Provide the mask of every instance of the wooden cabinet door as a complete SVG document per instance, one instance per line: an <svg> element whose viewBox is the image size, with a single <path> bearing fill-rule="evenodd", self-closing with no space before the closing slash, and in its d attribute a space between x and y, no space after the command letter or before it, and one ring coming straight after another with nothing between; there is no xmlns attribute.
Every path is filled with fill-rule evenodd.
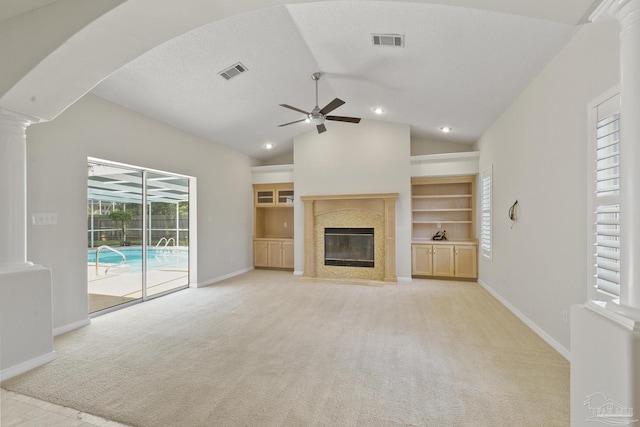
<svg viewBox="0 0 640 427"><path fill-rule="evenodd" d="M412 245L412 274L417 275L433 275L432 252L432 245Z"/></svg>
<svg viewBox="0 0 640 427"><path fill-rule="evenodd" d="M289 268L294 269L294 242L282 242L282 268Z"/></svg>
<svg viewBox="0 0 640 427"><path fill-rule="evenodd" d="M277 193L276 202L277 205L292 206L293 202L294 193L293 188L284 188L280 189L277 189L276 192Z"/></svg>
<svg viewBox="0 0 640 427"><path fill-rule="evenodd" d="M276 193L275 189L263 189L255 188L255 206L274 206L276 202Z"/></svg>
<svg viewBox="0 0 640 427"><path fill-rule="evenodd" d="M278 268L282 267L282 249L280 241L268 241L268 267L274 267Z"/></svg>
<svg viewBox="0 0 640 427"><path fill-rule="evenodd" d="M266 241L254 241L254 267L268 267L268 246Z"/></svg>
<svg viewBox="0 0 640 427"><path fill-rule="evenodd" d="M433 245L433 276L441 276L445 277L454 276L454 245Z"/></svg>
<svg viewBox="0 0 640 427"><path fill-rule="evenodd" d="M465 278L477 278L477 247L473 245L466 245L464 246L455 246L455 276Z"/></svg>

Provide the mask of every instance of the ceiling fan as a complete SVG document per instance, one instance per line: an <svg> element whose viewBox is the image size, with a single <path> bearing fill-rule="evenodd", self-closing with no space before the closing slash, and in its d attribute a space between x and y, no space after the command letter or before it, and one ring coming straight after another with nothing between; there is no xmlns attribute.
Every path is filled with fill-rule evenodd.
<svg viewBox="0 0 640 427"><path fill-rule="evenodd" d="M310 122L317 126L318 133L322 133L326 131L325 120L339 121L351 123L359 123L361 119L359 118L329 115L327 114L346 103L338 98L336 98L324 107L321 110L318 105L318 82L321 76L321 72L315 72L311 78L315 81L316 91L316 105L311 112L307 112L301 109L285 104L279 104L280 106L303 113L307 116L306 118L288 123L282 124L277 127L285 126L301 122Z"/></svg>

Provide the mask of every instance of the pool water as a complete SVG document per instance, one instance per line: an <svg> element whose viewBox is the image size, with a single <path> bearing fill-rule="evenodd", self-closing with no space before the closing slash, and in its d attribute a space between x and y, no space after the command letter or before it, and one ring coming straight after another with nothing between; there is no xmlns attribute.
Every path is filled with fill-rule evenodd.
<svg viewBox="0 0 640 427"><path fill-rule="evenodd" d="M170 269L179 269L186 270L188 267L188 249L183 247L181 248L147 248L147 270ZM142 270L142 248L138 247L130 248L118 248L115 249L125 255L126 259L125 264L130 266L130 271L134 272L138 272ZM119 264L122 260L122 256L108 249L104 249L100 251L99 259L100 265L107 264ZM96 253L96 249L88 250L88 256L87 261L91 264L95 263Z"/></svg>

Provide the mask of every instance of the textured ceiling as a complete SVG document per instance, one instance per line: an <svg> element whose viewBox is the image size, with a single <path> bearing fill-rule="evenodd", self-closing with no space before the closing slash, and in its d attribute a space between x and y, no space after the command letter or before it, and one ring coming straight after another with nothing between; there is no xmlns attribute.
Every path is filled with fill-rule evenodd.
<svg viewBox="0 0 640 427"><path fill-rule="evenodd" d="M56 0L0 0L0 22L15 16L22 14L54 2Z"/></svg>
<svg viewBox="0 0 640 427"><path fill-rule="evenodd" d="M93 93L154 118L262 160L292 150L292 137L316 129L310 124L300 123L280 128L276 125L302 119L302 114L277 106L284 103L309 111L315 106L315 91L311 73L323 72L319 85L320 108L337 96L347 102L331 114L408 124L413 137L430 138L472 144L500 115L571 37L577 27L563 21L580 19L589 9L587 0L574 0L564 3L563 16L548 20L538 18L545 15L540 9L515 15L500 12L420 2L374 1L312 2L278 6L231 17L196 29L161 45L130 62L94 88ZM404 48L372 46L371 33L404 34ZM218 72L241 61L249 70L228 81L218 76ZM443 126L451 126L455 130L446 136L438 130ZM377 116L372 109L380 105L385 113ZM270 151L262 149L268 141L276 147ZM484 1L485 6L503 1ZM326 127L331 133L331 121Z"/></svg>

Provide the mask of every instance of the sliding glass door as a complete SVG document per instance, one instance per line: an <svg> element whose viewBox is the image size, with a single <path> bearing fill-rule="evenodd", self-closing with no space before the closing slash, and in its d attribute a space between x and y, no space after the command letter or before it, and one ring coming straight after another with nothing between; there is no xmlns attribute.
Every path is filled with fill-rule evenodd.
<svg viewBox="0 0 640 427"><path fill-rule="evenodd" d="M147 191L147 216L148 220L146 226L148 247L146 283L147 295L151 296L187 286L189 282L188 272L189 242L188 226L189 222L189 204L188 179L149 171L146 175Z"/></svg>
<svg viewBox="0 0 640 427"><path fill-rule="evenodd" d="M88 279L89 313L94 313L120 305L146 299L187 287L189 282L189 178L168 173L141 169L89 158L88 165Z"/></svg>

